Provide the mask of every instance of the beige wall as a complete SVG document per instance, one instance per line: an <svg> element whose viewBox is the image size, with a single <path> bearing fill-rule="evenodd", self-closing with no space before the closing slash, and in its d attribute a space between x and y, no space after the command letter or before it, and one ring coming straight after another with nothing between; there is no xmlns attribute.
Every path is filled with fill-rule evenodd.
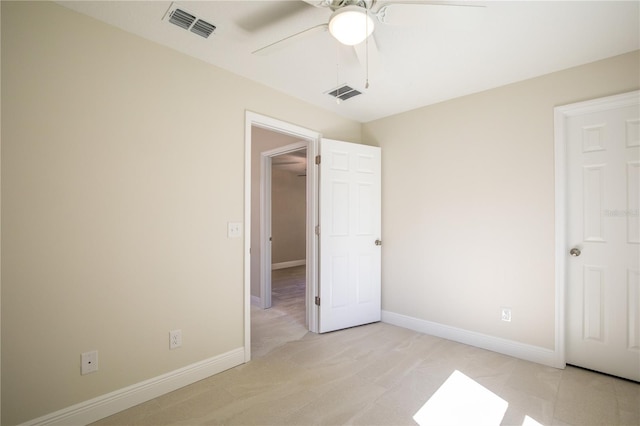
<svg viewBox="0 0 640 426"><path fill-rule="evenodd" d="M340 117L49 2L1 2L2 11L2 373L2 424L16 424L243 346L243 239L226 239L227 221L243 221L244 125L246 109L313 129L331 137L359 141L361 124ZM80 352L99 349L100 372L86 376L79 375ZM168 330L182 328L183 348L168 351Z"/></svg>
<svg viewBox="0 0 640 426"><path fill-rule="evenodd" d="M383 310L550 349L554 346L554 154L553 107L638 89L640 85L639 56L636 52L427 107L368 123L363 126L363 139L381 145L383 154ZM500 306L512 307L513 320L510 324L500 320Z"/></svg>
<svg viewBox="0 0 640 426"><path fill-rule="evenodd" d="M272 264L301 260L305 260L306 254L306 177L300 177L297 173L273 167L272 172Z"/></svg>

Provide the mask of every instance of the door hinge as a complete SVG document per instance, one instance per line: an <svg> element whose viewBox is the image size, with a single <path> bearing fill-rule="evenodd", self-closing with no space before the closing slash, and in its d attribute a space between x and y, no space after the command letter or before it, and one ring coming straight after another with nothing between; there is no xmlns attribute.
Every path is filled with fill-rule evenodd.
<svg viewBox="0 0 640 426"><path fill-rule="evenodd" d="M321 164L321 156L319 155L318 154L315 158L315 164L317 165Z"/></svg>
<svg viewBox="0 0 640 426"><path fill-rule="evenodd" d="M315 298L315 305L320 306L320 298L321 297L317 296Z"/></svg>
<svg viewBox="0 0 640 426"><path fill-rule="evenodd" d="M320 227L318 224L315 228L315 234L319 236L320 234Z"/></svg>

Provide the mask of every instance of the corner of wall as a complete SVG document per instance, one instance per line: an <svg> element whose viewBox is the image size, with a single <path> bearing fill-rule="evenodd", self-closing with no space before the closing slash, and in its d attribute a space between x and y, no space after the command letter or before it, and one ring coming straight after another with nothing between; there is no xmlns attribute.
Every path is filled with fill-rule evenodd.
<svg viewBox="0 0 640 426"><path fill-rule="evenodd" d="M565 366L558 363L558 358L555 351L549 349L471 331L403 315L388 311L382 311L382 322L405 328L426 334L488 350L521 359L557 368L562 368Z"/></svg>

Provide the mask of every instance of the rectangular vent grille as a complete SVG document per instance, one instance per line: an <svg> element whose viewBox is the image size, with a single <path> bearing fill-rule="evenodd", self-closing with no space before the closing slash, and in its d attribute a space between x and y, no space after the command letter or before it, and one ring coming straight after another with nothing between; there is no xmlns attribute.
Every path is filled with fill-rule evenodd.
<svg viewBox="0 0 640 426"><path fill-rule="evenodd" d="M207 38L213 33L216 28L215 26L203 20L199 19L193 26L190 31L201 36Z"/></svg>
<svg viewBox="0 0 640 426"><path fill-rule="evenodd" d="M187 29L192 25L196 18L192 15L180 9L175 9L170 15L169 22L170 22L182 28Z"/></svg>
<svg viewBox="0 0 640 426"><path fill-rule="evenodd" d="M346 100L363 93L347 85L342 86L337 88L327 93L331 96L341 100Z"/></svg>
<svg viewBox="0 0 640 426"><path fill-rule="evenodd" d="M169 21L169 22L200 36L204 38L208 38L213 33L217 26L198 18L193 14L182 9L177 8L172 4L165 18Z"/></svg>

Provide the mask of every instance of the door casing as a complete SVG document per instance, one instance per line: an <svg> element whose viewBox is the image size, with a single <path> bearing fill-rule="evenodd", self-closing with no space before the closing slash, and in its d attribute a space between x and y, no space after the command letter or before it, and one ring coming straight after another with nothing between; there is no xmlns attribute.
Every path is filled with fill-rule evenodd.
<svg viewBox="0 0 640 426"><path fill-rule="evenodd" d="M299 139L307 141L307 161L309 165L314 164L318 151L321 134L315 131L250 111L245 112L245 136L244 211L244 298L244 333L245 363L251 360L251 222L251 188L252 126L301 138ZM310 331L317 332L318 309L314 302L314 298L318 291L317 271L318 265L318 245L315 227L318 222L318 173L316 167L307 167L307 209L306 284L306 306L307 324Z"/></svg>

